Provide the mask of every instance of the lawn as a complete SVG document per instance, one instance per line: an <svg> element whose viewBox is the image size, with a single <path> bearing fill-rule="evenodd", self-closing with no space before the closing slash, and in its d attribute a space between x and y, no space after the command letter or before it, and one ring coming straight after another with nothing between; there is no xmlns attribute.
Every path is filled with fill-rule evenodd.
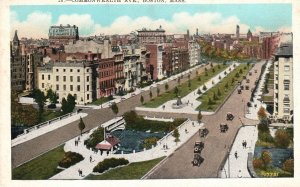
<svg viewBox="0 0 300 187"><path fill-rule="evenodd" d="M62 116L62 113L60 111L50 110L45 110L43 113L42 118L40 123L51 120L60 116Z"/></svg>
<svg viewBox="0 0 300 187"><path fill-rule="evenodd" d="M101 175L91 175L93 174L88 175L85 179L92 180L123 180L136 179L140 179L150 170L162 160L166 157L162 157L157 159L142 162L132 163L127 166L122 167L109 170L109 171Z"/></svg>
<svg viewBox="0 0 300 187"><path fill-rule="evenodd" d="M114 98L106 97L102 97L92 102L91 104L98 105L100 105L109 101L113 99Z"/></svg>
<svg viewBox="0 0 300 187"><path fill-rule="evenodd" d="M12 170L12 179L17 180L33 180L44 179L48 179L61 171L61 170L57 169L58 163L63 159L64 155L63 145L60 146L34 159Z"/></svg>
<svg viewBox="0 0 300 187"><path fill-rule="evenodd" d="M198 106L197 110L206 111L214 111L223 103L225 99L232 91L238 83L238 82L242 80L245 75L247 74L250 69L250 67L243 63L244 64L241 64L237 67L222 80L217 84L202 95L197 99L202 102L201 105ZM240 72L241 68L243 72L239 74L239 78L235 76L237 72ZM214 93L217 97L217 99L213 99L213 98ZM231 82L234 77L235 81L233 83ZM218 88L220 91L220 95L218 95ZM209 103L209 98L211 99L212 103ZM228 84L228 87L226 88L225 84Z"/></svg>
<svg viewBox="0 0 300 187"><path fill-rule="evenodd" d="M275 97L271 96L265 96L267 95L263 96L262 100L265 102L273 102L273 98Z"/></svg>
<svg viewBox="0 0 300 187"><path fill-rule="evenodd" d="M181 83L178 87L180 96L183 97L187 95L193 90L197 89L198 87L206 82L213 77L221 72L229 66L227 65L220 64L219 63L220 67L219 69L216 64L214 67L215 72L214 73L212 69L208 69L208 76L205 76L205 72L204 72L197 76L193 79L189 80L191 81L191 87L189 87L189 81L184 82L186 83ZM170 100L177 98L176 94L174 93L174 89L171 90L162 94L148 102L143 104L144 107L155 108ZM201 79L199 82L198 78L200 75Z"/></svg>

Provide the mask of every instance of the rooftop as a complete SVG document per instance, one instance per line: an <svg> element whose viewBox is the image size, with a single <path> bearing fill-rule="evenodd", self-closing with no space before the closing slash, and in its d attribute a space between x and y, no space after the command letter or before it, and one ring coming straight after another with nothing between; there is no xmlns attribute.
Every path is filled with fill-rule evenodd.
<svg viewBox="0 0 300 187"><path fill-rule="evenodd" d="M281 56L293 56L293 44L291 43L282 43L278 49L276 54L274 55L278 57Z"/></svg>

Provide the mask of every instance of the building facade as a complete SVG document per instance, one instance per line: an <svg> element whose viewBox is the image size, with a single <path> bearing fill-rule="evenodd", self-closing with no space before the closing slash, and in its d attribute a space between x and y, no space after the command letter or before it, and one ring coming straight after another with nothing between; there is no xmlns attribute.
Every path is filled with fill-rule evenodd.
<svg viewBox="0 0 300 187"><path fill-rule="evenodd" d="M194 66L200 63L201 55L200 57L201 51L200 46L196 41L192 40L190 40L188 44L189 59L189 63L190 67Z"/></svg>
<svg viewBox="0 0 300 187"><path fill-rule="evenodd" d="M62 98L66 99L69 93L75 97L77 104L84 104L91 103L96 97L96 66L94 63L86 61L71 61L66 63L56 62L52 64L48 64L44 66L38 68L38 88L46 93L48 89L51 89L58 94L58 100L61 104Z"/></svg>
<svg viewBox="0 0 300 187"><path fill-rule="evenodd" d="M51 26L49 29L49 33L48 33L50 45L57 45L68 44L69 42L73 42L79 39L79 36L78 27L74 25L72 26L68 24L69 25L63 26L64 25L55 26Z"/></svg>
<svg viewBox="0 0 300 187"><path fill-rule="evenodd" d="M158 29L154 30L149 30L144 28L144 29L137 31L138 33L138 40L140 45L147 44L159 44L164 43L166 42L166 38L165 31L161 26Z"/></svg>
<svg viewBox="0 0 300 187"><path fill-rule="evenodd" d="M292 43L282 43L279 48L277 53L275 54L274 71L274 76L275 80L274 85L274 115L275 119L282 119L288 121L292 120L294 103L293 100L293 47Z"/></svg>

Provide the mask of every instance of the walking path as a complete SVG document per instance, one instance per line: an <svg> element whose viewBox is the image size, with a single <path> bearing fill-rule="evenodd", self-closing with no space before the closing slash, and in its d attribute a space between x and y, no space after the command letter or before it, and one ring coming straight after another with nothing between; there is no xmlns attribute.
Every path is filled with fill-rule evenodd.
<svg viewBox="0 0 300 187"><path fill-rule="evenodd" d="M214 86L216 85L228 75L230 72L229 69L232 71L240 65L239 63L233 63L228 67L224 70L215 76L210 79L202 85L200 86L196 89L192 91L187 95L181 99L183 106L184 107L176 109L172 108L173 104L177 102L177 99L172 100L168 101L156 108L138 107L135 108L135 110L140 111L151 111L160 112L177 113L181 113L198 114L198 111L195 109L202 103L196 99ZM206 115L210 115L214 113L215 112L211 112L203 111L202 114ZM201 95L197 93L198 89L201 89L202 93ZM207 89L207 90L203 91L203 85L206 85ZM224 71L229 72L225 75L224 76ZM221 79L219 79L219 76L221 76ZM214 84L211 84L213 80ZM234 68L234 64L236 65Z"/></svg>
<svg viewBox="0 0 300 187"><path fill-rule="evenodd" d="M13 147L19 144L23 143L27 141L35 138L42 135L59 128L68 124L75 121L80 119L80 117L82 118L88 115L89 114L83 113L79 113L74 115L73 115L64 119L54 122L53 122L42 127L29 132L29 133L17 137L10 142L12 142L11 146Z"/></svg>
<svg viewBox="0 0 300 187"><path fill-rule="evenodd" d="M258 136L258 132L256 126L243 126L245 127L241 127L234 142L231 150L230 151L229 156L225 164L221 174L221 178L251 178L251 177L248 171L247 166L248 153L251 152L254 154L255 143L257 140ZM248 143L245 149L242 144L244 140ZM235 156L235 151L237 154L237 159Z"/></svg>
<svg viewBox="0 0 300 187"><path fill-rule="evenodd" d="M259 111L260 107L264 107L266 110L266 104L264 104L262 100L263 90L264 85L265 81L266 74L269 73L269 68L272 64L271 61L268 61L266 65L265 71L264 71L262 76L258 84L259 84L254 96L253 101L252 103L251 101L252 107L248 107L247 113L246 113L245 117L250 119L257 120L258 120L257 112ZM254 73L253 71L252 73Z"/></svg>
<svg viewBox="0 0 300 187"><path fill-rule="evenodd" d="M76 152L80 154L84 157L84 160L69 168L68 168L54 176L49 179L82 179L92 172L93 168L100 162L107 158L123 158L127 159L130 163L134 162L138 162L150 160L170 155L179 147L192 137L194 134L198 132L199 128L204 125L197 122L188 120L179 127L180 141L176 144L172 135L172 133L170 133L157 142L159 144L151 149L139 152L127 154L111 154L107 155L105 152L101 157L100 152L96 153L95 154L92 150L88 150L84 145L84 140L87 139L94 129L89 132L84 134L80 138L79 146L75 146L75 140L78 140L78 137L70 140L65 144L64 149L65 152L69 151ZM79 176L78 169L81 169L83 172L83 176ZM164 149L164 145L168 145L168 149ZM90 156L92 156L92 162L90 162Z"/></svg>

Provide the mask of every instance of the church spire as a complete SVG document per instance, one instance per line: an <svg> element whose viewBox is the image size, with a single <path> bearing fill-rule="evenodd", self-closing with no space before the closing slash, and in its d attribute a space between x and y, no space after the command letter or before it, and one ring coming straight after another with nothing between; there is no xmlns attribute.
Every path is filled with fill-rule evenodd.
<svg viewBox="0 0 300 187"><path fill-rule="evenodd" d="M13 40L13 44L16 46L20 45L19 44L19 39L17 34L17 30L15 30L15 34Z"/></svg>

